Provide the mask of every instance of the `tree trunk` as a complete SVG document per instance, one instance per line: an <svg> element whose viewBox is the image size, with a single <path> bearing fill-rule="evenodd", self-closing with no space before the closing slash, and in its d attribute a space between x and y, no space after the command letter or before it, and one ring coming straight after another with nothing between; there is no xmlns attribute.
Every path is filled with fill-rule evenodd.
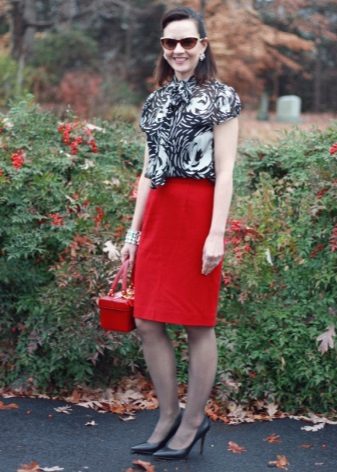
<svg viewBox="0 0 337 472"><path fill-rule="evenodd" d="M276 67L275 71L274 69L273 78L273 90L271 99L274 108L276 107L277 99L279 98L280 88L279 80L280 74Z"/></svg>
<svg viewBox="0 0 337 472"><path fill-rule="evenodd" d="M24 0L12 0L10 4L9 14L10 16L10 26L11 50L11 55L14 59L19 60L23 47L23 40L25 27L24 16L23 14L24 10Z"/></svg>
<svg viewBox="0 0 337 472"><path fill-rule="evenodd" d="M16 79L16 94L19 95L21 94L23 86L24 71L25 63L25 55L23 54L21 54L18 61L18 67Z"/></svg>
<svg viewBox="0 0 337 472"><path fill-rule="evenodd" d="M132 35L133 31L132 24L132 16L130 13L131 6L128 0L125 4L123 14L123 29L125 29L125 50L124 55L125 53L124 60L124 76L127 81L129 74L129 69L131 56L132 44Z"/></svg>
<svg viewBox="0 0 337 472"><path fill-rule="evenodd" d="M206 3L207 0L200 0L200 13L203 18L205 17L205 13Z"/></svg>
<svg viewBox="0 0 337 472"><path fill-rule="evenodd" d="M9 14L10 16L11 44L11 54L14 59L18 61L18 68L16 80L16 92L20 94L23 82L23 72L25 64L25 60L28 47L32 41L32 33L27 26L27 13L29 17L32 12L32 0L12 0L10 4Z"/></svg>
<svg viewBox="0 0 337 472"><path fill-rule="evenodd" d="M31 49L33 44L36 27L36 9L35 0L11 0L11 7L9 11L11 26L11 54L13 58L19 60L22 54L26 55Z"/></svg>
<svg viewBox="0 0 337 472"><path fill-rule="evenodd" d="M321 110L321 94L322 72L322 68L320 56L320 51L319 44L316 45L317 50L315 63L314 78L314 109L315 113L319 113Z"/></svg>
<svg viewBox="0 0 337 472"><path fill-rule="evenodd" d="M73 24L74 20L74 19L79 13L79 9L76 0L63 0L60 6L58 18L59 28L65 30L70 30Z"/></svg>
<svg viewBox="0 0 337 472"><path fill-rule="evenodd" d="M26 58L31 51L33 46L36 29L36 23L37 21L35 0L24 0L24 25L25 27L23 41L23 53Z"/></svg>

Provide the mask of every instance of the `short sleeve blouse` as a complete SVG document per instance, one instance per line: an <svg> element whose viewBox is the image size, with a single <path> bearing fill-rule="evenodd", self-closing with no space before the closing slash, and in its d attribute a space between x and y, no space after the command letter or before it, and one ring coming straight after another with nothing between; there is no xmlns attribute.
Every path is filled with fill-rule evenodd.
<svg viewBox="0 0 337 472"><path fill-rule="evenodd" d="M155 188L165 184L167 177L187 177L215 181L213 127L235 117L240 113L241 107L240 100L235 90L227 85L215 80L202 85L197 84L195 76L186 81L174 78L169 84L162 87L149 95L143 107L140 123L141 129L146 133L149 152L149 161L145 176L151 179L151 187Z"/></svg>

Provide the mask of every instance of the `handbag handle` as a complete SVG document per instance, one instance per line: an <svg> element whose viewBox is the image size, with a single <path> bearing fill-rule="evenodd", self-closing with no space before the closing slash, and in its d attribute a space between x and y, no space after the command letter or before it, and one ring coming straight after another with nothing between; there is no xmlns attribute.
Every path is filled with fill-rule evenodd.
<svg viewBox="0 0 337 472"><path fill-rule="evenodd" d="M115 292L116 288L120 280L122 281L122 291L124 294L127 290L127 279L129 263L128 259L123 262L116 275L113 281L110 289L108 295L112 297ZM131 279L133 282L133 271L131 275Z"/></svg>

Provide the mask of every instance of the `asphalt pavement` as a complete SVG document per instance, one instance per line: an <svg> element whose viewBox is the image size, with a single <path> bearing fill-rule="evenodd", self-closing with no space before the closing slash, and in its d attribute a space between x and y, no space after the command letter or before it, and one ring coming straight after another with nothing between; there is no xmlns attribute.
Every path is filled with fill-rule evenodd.
<svg viewBox="0 0 337 472"><path fill-rule="evenodd" d="M304 431L300 427L311 425L306 422L289 419L282 419L264 422L246 423L238 425L227 425L214 421L205 442L204 454L200 457L198 444L191 452L188 460L170 462L164 461L155 461L149 456L135 456L130 453L130 446L147 439L157 419L158 411L146 411L138 413L133 421L122 421L117 415L109 413L100 413L83 407L52 400L21 398L0 399L6 404L15 403L20 407L12 410L0 410L0 472L17 472L19 466L37 463L42 470L72 472L125 472L129 467L136 471L145 471L132 465L133 460L139 459L153 463L154 472L267 472L285 470L292 472L337 472L337 426L326 424L323 429L313 432ZM286 457L289 462L287 469L281 469L268 463L277 460L277 455ZM241 453L228 452L228 441L234 442L247 450ZM279 442L271 443L265 439L273 434L279 436ZM70 406L68 413L58 412L54 408ZM40 470L32 468L26 470Z"/></svg>

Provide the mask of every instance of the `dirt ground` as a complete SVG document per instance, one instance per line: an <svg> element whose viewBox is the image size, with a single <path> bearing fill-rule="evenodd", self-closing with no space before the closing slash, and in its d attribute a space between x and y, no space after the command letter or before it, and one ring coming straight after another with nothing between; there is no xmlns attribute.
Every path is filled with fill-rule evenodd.
<svg viewBox="0 0 337 472"><path fill-rule="evenodd" d="M256 119L257 112L248 110L244 110L240 116L240 144L243 144L247 141L260 141L264 143L275 142L279 137L282 130L294 128L294 126L303 130L322 129L327 127L335 120L337 120L337 114L329 113L314 114L308 113L302 114L301 122L296 125L289 123L281 123L276 121L276 115L272 112L269 117L269 121L260 121Z"/></svg>

